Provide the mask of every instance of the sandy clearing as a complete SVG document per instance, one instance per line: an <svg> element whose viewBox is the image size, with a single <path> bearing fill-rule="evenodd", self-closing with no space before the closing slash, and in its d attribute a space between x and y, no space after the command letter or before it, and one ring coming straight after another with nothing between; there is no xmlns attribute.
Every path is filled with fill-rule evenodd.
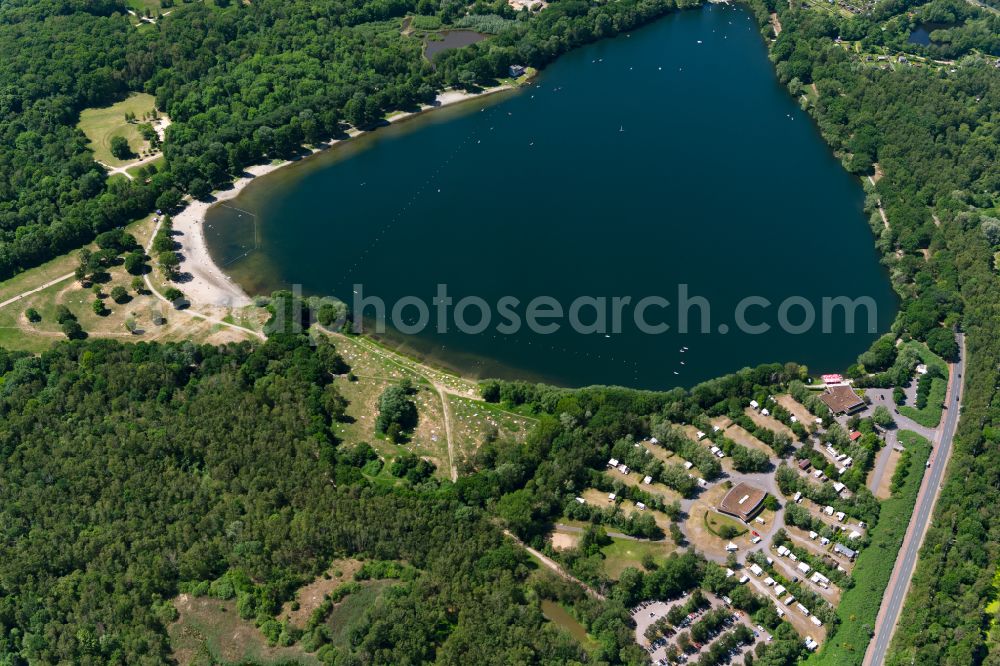
<svg viewBox="0 0 1000 666"><path fill-rule="evenodd" d="M799 423L811 431L815 429L816 424L815 420L816 416L811 413L807 408L788 394L775 395L776 402L785 409L797 419Z"/></svg>
<svg viewBox="0 0 1000 666"><path fill-rule="evenodd" d="M178 285L193 306L208 305L230 307L242 307L252 304L251 299L212 261L204 235L203 224L207 210L214 204L234 198L255 178L274 171L282 165L275 164L252 166L226 190L215 192L211 201L194 200L182 211L172 218L176 240L180 243L182 260L178 272L187 278Z"/></svg>
<svg viewBox="0 0 1000 666"><path fill-rule="evenodd" d="M299 604L298 610L292 610L292 602L286 602L283 606L279 617L286 618L293 624L303 628L315 609L319 607L324 600L325 596L344 583L351 581L354 575L361 567L362 562L352 559L339 559L333 561L325 573L313 581L299 589L296 594L296 600Z"/></svg>
<svg viewBox="0 0 1000 666"><path fill-rule="evenodd" d="M794 439L794 432L786 425L782 422L771 416L766 416L759 412L749 407L747 407L744 411L747 416L751 418L757 426L768 429L777 434L783 433Z"/></svg>
<svg viewBox="0 0 1000 666"><path fill-rule="evenodd" d="M576 547L579 540L579 535L560 532L557 531L552 533L551 538L551 545L554 550L566 550Z"/></svg>
<svg viewBox="0 0 1000 666"><path fill-rule="evenodd" d="M874 494L878 499L883 500L891 497L891 486L893 477L901 456L901 452L894 449L889 452L889 458L886 469Z"/></svg>

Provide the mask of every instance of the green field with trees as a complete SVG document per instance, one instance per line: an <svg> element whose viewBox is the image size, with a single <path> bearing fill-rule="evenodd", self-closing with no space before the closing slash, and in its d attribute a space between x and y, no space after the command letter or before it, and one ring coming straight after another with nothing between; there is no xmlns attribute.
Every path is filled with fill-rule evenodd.
<svg viewBox="0 0 1000 666"><path fill-rule="evenodd" d="M775 642L755 648L756 664L794 664L804 652L799 638L766 604L720 577L718 567L691 553L670 556L648 572L625 568L615 584L603 573L599 543L564 558L573 573L610 596L600 603L569 584L536 577L534 561L499 532L497 520L538 549L576 491L588 487L617 442L711 415L744 421L733 401L807 380L795 363L747 369L694 387L659 393L596 387L571 391L519 382L486 382L485 398L539 418L527 441L485 440L457 482L438 481L416 455L392 460L389 483L372 484L364 474L372 449L333 436L343 403L330 382L345 366L333 346L277 330L260 345L135 344L88 340L75 315L64 307L55 316L68 340L37 357L0 351L0 518L5 540L0 566L0 662L159 664L171 658L166 629L176 593L203 585L234 600L240 617L273 634L279 605L336 557L355 554L410 563L416 575L385 588L393 603L373 603L353 625L348 643L335 643L316 625L308 641L330 663L582 662L587 655L572 638L545 621L537 600L553 598L571 610L595 641L594 661L639 664L647 655L635 642L626 608L644 598L676 596L699 585L725 595L777 633ZM204 197L251 163L289 156L301 148L431 100L442 86L474 88L496 82L513 62L540 68L571 48L631 29L694 1L627 0L611 3L556 0L538 15L517 14L502 0L465 6L443 2L340 0L178 3L168 15L136 28L121 0L10 0L0 10L0 279L55 258L157 208L174 209L185 195ZM803 105L847 170L865 180L874 239L903 307L891 331L848 371L860 385L897 386L911 380L920 344L948 361L957 353L953 329L966 332L965 398L951 462L888 663L987 663L999 653L993 580L1000 551L999 279L995 258L1000 247L997 16L959 0L881 1L862 14L846 16L777 0L748 0L767 38L776 13L783 30L769 46L778 78ZM860 487L850 509L872 521L871 545L863 551L838 614L842 620L818 660L845 664L861 659L868 621L874 616L921 474L921 443L912 441L892 497L880 505ZM107 178L79 124L83 110L107 107L144 92L172 119L162 165L134 181ZM479 44L423 59L421 40L401 34L403 17L417 14L421 24L482 26L493 35ZM406 401L394 394L385 399L385 435L406 436ZM862 55L900 49L943 61L881 66ZM918 22L943 23L926 47L903 41ZM915 414L930 424L942 379L932 380ZM177 265L166 246L156 256L167 272ZM777 451L790 445L753 428Z"/></svg>

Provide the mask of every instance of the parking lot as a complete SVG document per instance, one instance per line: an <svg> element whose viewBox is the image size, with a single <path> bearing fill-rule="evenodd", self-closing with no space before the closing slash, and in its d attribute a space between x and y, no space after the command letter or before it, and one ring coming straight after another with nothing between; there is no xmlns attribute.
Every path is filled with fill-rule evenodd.
<svg viewBox="0 0 1000 666"><path fill-rule="evenodd" d="M672 645L677 646L677 638L709 611L728 606L723 600L706 592L709 605L688 615L683 621L677 624L669 635L655 639L652 643L645 638L647 629L662 618L666 617L672 607L683 605L690 599L690 595L668 602L660 601L643 602L632 610L632 617L636 624L636 641L647 650L654 665L663 666L670 663L684 663L697 660L713 643L739 623L743 624L753 632L755 642L741 647L731 653L728 663L743 664L743 655L752 648L757 640L771 641L771 636L761 627L754 627L745 613L731 608L732 616L712 638L704 644L692 643L691 649L685 652L677 648L678 657L675 662L670 662L667 658L668 648Z"/></svg>

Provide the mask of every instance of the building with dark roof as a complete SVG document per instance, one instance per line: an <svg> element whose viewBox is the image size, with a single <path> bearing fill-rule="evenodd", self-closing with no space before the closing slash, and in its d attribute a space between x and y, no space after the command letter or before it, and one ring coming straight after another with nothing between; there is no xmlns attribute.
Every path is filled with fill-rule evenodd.
<svg viewBox="0 0 1000 666"><path fill-rule="evenodd" d="M865 401L856 394L852 387L848 386L833 386L826 389L819 397L835 415L844 414L850 415L862 410L866 407Z"/></svg>
<svg viewBox="0 0 1000 666"><path fill-rule="evenodd" d="M722 513L736 517L747 523L762 509L763 502L767 495L765 491L742 482L737 484L727 493L718 506L718 510Z"/></svg>

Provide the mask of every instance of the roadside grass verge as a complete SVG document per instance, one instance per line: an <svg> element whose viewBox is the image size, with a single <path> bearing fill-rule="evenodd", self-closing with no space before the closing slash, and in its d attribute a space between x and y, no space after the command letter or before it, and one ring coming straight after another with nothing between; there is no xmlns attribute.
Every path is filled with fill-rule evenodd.
<svg viewBox="0 0 1000 666"><path fill-rule="evenodd" d="M897 492L882 503L878 523L871 531L871 544L861 552L852 573L855 583L854 587L846 591L836 611L840 621L835 633L828 638L821 651L807 661L810 665L844 666L861 664L872 635L879 609L912 514L931 448L930 441L913 431L900 431L900 440L910 453L907 472Z"/></svg>

